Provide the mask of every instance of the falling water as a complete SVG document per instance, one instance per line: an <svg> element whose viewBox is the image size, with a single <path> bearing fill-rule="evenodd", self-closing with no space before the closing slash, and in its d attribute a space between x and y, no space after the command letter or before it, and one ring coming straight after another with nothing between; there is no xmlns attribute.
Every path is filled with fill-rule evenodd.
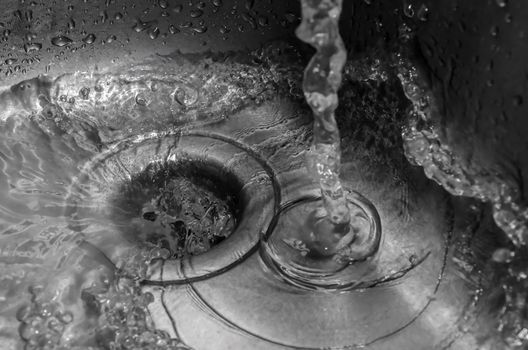
<svg viewBox="0 0 528 350"><path fill-rule="evenodd" d="M342 69L346 61L346 51L339 33L338 22L342 6L342 0L302 0L302 22L296 33L299 39L314 46L318 50L306 68L304 74L303 88L305 97L314 114L314 139L308 162L310 169L319 181L326 211L333 223L346 223L350 221L350 215L342 185L339 179L341 153L340 148L340 136L335 117L335 111L338 105L338 97L337 92L342 80Z"/></svg>

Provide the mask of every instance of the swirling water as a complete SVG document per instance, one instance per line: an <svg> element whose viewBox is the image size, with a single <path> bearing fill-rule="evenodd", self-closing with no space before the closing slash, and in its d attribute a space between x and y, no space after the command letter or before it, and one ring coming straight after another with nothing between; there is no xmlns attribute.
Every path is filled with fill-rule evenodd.
<svg viewBox="0 0 528 350"><path fill-rule="evenodd" d="M156 328L149 314L148 306L153 300L152 294L141 292L141 281L147 276L150 261L175 255L170 246L144 240L126 219L135 215L121 215L127 208L114 206L125 202L111 201L132 177L131 170L134 159L113 156L118 147L127 147L145 135L153 137L164 132L207 123L217 123L248 104L255 105L284 89L291 92L299 70L266 66L260 58L264 51L244 55L195 57L176 54L165 57L157 56L143 63L113 71L66 74L56 78L41 76L4 89L0 95L2 114L0 118L0 261L0 338L7 348L78 349L104 348L113 349L188 349L187 345ZM231 227L224 207L201 210L202 222L214 223L219 232ZM140 213L149 225L156 224L156 216L167 219L168 215L150 210ZM153 152L134 156L150 158L150 162L164 164L161 156ZM180 255L205 248L194 244L192 249L186 244ZM269 50L289 50L279 45ZM192 189L192 184L180 184Z"/></svg>

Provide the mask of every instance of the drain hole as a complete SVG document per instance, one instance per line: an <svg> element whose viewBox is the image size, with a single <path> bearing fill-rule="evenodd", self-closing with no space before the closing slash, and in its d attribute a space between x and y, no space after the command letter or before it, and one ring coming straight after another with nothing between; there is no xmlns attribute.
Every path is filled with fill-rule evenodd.
<svg viewBox="0 0 528 350"><path fill-rule="evenodd" d="M131 179L120 185L112 201L112 219L129 238L158 245L169 250L171 258L177 259L187 256L195 256L206 252L226 239L236 229L242 210L242 202L238 196L243 186L234 175L224 169L218 164L197 160L185 159L180 161L153 162L147 165L144 170L132 176Z"/></svg>

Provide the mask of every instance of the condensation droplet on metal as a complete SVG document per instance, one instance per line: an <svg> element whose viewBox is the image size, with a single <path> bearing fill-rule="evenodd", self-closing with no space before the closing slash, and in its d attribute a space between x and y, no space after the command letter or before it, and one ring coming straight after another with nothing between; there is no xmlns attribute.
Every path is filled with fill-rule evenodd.
<svg viewBox="0 0 528 350"><path fill-rule="evenodd" d="M60 35L61 36L54 37L51 39L51 43L55 46L59 47L63 47L69 45L73 43L73 40L66 36Z"/></svg>

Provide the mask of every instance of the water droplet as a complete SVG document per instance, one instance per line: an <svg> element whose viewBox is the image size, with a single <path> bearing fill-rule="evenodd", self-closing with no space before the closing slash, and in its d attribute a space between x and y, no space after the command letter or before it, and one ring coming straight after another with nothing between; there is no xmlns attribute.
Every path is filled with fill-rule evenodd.
<svg viewBox="0 0 528 350"><path fill-rule="evenodd" d="M35 51L40 51L42 48L42 44L40 43L32 42L24 44L24 49L26 53L27 53Z"/></svg>
<svg viewBox="0 0 528 350"><path fill-rule="evenodd" d="M159 36L160 32L159 28L157 27L155 27L150 30L149 30L148 34L150 38L154 40L155 39Z"/></svg>
<svg viewBox="0 0 528 350"><path fill-rule="evenodd" d="M516 95L515 97L514 95L513 102L514 106L519 106L523 104L523 97L520 95Z"/></svg>
<svg viewBox="0 0 528 350"><path fill-rule="evenodd" d="M504 18L506 23L511 23L513 19L512 15L510 13L506 13Z"/></svg>
<svg viewBox="0 0 528 350"><path fill-rule="evenodd" d="M95 41L96 37L93 33L89 34L81 40L83 41L83 42L87 44L91 44Z"/></svg>
<svg viewBox="0 0 528 350"><path fill-rule="evenodd" d="M201 26L203 27L198 27L192 28L192 31L197 32L195 33L201 34L206 32L208 28L205 26Z"/></svg>
<svg viewBox="0 0 528 350"><path fill-rule="evenodd" d="M176 5L173 10L173 12L177 13L181 13L183 9L183 5Z"/></svg>
<svg viewBox="0 0 528 350"><path fill-rule="evenodd" d="M212 3L215 7L221 7L223 3L222 4L222 0L213 0Z"/></svg>
<svg viewBox="0 0 528 350"><path fill-rule="evenodd" d="M101 11L99 14L99 21L102 23L100 24L104 24L108 18L109 17L107 11L106 13L106 9L105 11Z"/></svg>
<svg viewBox="0 0 528 350"><path fill-rule="evenodd" d="M492 28L490 30L490 34L494 37L495 37L499 34L498 33L499 30L497 26L492 26Z"/></svg>
<svg viewBox="0 0 528 350"><path fill-rule="evenodd" d="M179 26L182 28L188 28L192 27L193 23L192 25L192 22L188 21L185 22L180 24Z"/></svg>
<svg viewBox="0 0 528 350"><path fill-rule="evenodd" d="M166 0L159 0L158 3L159 7L163 9L166 9L168 6L168 1Z"/></svg>
<svg viewBox="0 0 528 350"><path fill-rule="evenodd" d="M134 26L133 25L133 30L138 33L146 30L150 28L157 23L156 21L144 22L139 19L137 19L137 20Z"/></svg>
<svg viewBox="0 0 528 350"><path fill-rule="evenodd" d="M69 30L73 30L75 28L76 24L73 18L71 18L68 22L68 24L67 25Z"/></svg>
<svg viewBox="0 0 528 350"><path fill-rule="evenodd" d="M17 63L17 59L15 58L9 58L5 60L5 64L7 65L11 65L15 63L16 61Z"/></svg>
<svg viewBox="0 0 528 350"><path fill-rule="evenodd" d="M111 43L117 39L118 38L114 35L110 35L106 38L105 42L106 40L106 43Z"/></svg>
<svg viewBox="0 0 528 350"><path fill-rule="evenodd" d="M68 37L64 36L61 35L61 36L54 37L51 39L51 43L55 46L59 47L63 47L73 43L73 40Z"/></svg>
<svg viewBox="0 0 528 350"><path fill-rule="evenodd" d="M123 18L123 16L120 12L116 12L114 16L115 20L119 20Z"/></svg>
<svg viewBox="0 0 528 350"><path fill-rule="evenodd" d="M171 34L175 34L180 32L180 30L175 26L171 24L169 27L169 31Z"/></svg>
<svg viewBox="0 0 528 350"><path fill-rule="evenodd" d="M502 8L506 6L507 4L507 0L496 0L496 4L500 7Z"/></svg>
<svg viewBox="0 0 528 350"><path fill-rule="evenodd" d="M203 15L203 11L200 9L194 9L190 11L190 16L193 18L198 18L202 16Z"/></svg>
<svg viewBox="0 0 528 350"><path fill-rule="evenodd" d="M219 29L220 33L225 34L229 33L231 30L230 28L225 25L222 25Z"/></svg>
<svg viewBox="0 0 528 350"><path fill-rule="evenodd" d="M68 311L63 311L65 312L58 313L57 316L56 316L59 321L65 324L68 324L72 322L74 318L72 312Z"/></svg>

